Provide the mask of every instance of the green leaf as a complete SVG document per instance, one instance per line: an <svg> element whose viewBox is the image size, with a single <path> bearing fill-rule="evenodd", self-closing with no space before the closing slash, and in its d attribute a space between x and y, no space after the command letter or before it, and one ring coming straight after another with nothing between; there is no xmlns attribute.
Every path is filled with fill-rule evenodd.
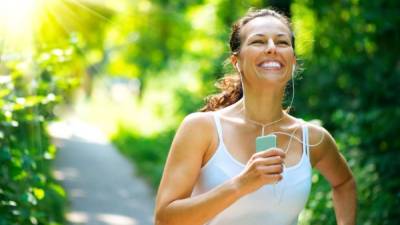
<svg viewBox="0 0 400 225"><path fill-rule="evenodd" d="M45 196L45 191L43 189L37 188L33 188L32 190L35 197L39 200L43 199Z"/></svg>

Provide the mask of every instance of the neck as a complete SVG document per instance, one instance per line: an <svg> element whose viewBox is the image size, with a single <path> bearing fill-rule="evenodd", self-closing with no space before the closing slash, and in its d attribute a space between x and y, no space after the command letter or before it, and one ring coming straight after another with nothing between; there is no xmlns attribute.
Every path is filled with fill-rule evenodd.
<svg viewBox="0 0 400 225"><path fill-rule="evenodd" d="M242 107L245 119L254 122L258 123L260 125L265 125L277 122L284 117L284 113L282 107L282 102L284 91L275 89L276 90L263 90L262 92L258 91L244 90L244 94L240 104Z"/></svg>

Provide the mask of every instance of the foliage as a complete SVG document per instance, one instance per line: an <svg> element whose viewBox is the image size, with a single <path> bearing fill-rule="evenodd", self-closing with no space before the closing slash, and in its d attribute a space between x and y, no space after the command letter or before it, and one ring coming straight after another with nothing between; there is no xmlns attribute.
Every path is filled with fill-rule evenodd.
<svg viewBox="0 0 400 225"><path fill-rule="evenodd" d="M46 129L47 123L55 118L54 109L56 105L67 100L69 93L78 83L78 78L70 75L66 70L74 53L73 49L56 49L48 52L43 52L33 57L36 64L33 68L26 60L8 60L1 66L0 70L3 74L0 79L1 91L0 110L0 147L0 224L62 224L64 220L64 206L66 197L63 188L57 184L50 173L51 163L55 156L57 150L50 142Z"/></svg>
<svg viewBox="0 0 400 225"><path fill-rule="evenodd" d="M164 163L168 152L164 149L170 145L175 132L176 131L172 130L151 136L143 137L143 135L135 133L125 128L121 128L117 136L113 137L113 142L128 158L133 159L138 170L139 174L145 174L148 182L154 187L158 186L162 175Z"/></svg>
<svg viewBox="0 0 400 225"><path fill-rule="evenodd" d="M73 93L81 83L83 79L88 80L100 67L91 66L102 60L103 39L101 35L108 18L112 16L113 11L108 8L97 4L59 1L31 1L27 2L7 1L1 1L2 14L0 44L0 108L0 186L0 225L38 224L55 225L64 223L64 211L66 203L66 195L63 188L53 179L51 172L51 165L56 153L55 146L50 143L50 139L46 128L49 122L56 119L61 106L69 104L73 101ZM17 8L22 10L13 12ZM96 32L91 31L96 28Z"/></svg>
<svg viewBox="0 0 400 225"><path fill-rule="evenodd" d="M307 118L319 117L327 128L333 133L356 178L358 186L359 211L358 220L360 224L397 224L400 215L398 209L400 205L400 179L396 178L396 171L400 170L399 157L400 142L395 131L399 128L400 113L399 108L400 102L395 93L400 83L400 73L398 55L399 46L395 44L399 42L400 34L397 25L400 21L398 15L399 5L397 1L349 1L335 2L298 0L292 6L296 18L308 18L312 21L317 21L315 25L307 27L304 32L313 34L313 40L304 40L312 51L301 56L304 60L304 68L303 79L297 92L295 108L299 116ZM308 208L311 216L310 224L335 224L330 194L325 195L329 189L328 184L316 173L313 192Z"/></svg>

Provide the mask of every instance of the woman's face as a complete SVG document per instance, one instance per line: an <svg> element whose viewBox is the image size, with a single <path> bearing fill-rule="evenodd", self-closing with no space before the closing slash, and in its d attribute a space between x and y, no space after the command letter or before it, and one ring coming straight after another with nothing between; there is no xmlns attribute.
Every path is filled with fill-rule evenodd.
<svg viewBox="0 0 400 225"><path fill-rule="evenodd" d="M257 81L263 80L275 83L280 83L284 85L291 78L293 66L296 63L291 41L291 33L288 27L280 20L272 16L256 17L242 27L240 34L241 38L241 46L240 51L236 59L238 63L237 66L240 70L242 75L242 79L249 80L255 79Z"/></svg>

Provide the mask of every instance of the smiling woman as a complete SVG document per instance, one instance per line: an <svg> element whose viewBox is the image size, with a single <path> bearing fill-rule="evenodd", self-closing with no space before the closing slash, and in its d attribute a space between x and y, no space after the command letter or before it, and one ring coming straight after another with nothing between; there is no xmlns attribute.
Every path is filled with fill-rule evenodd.
<svg viewBox="0 0 400 225"><path fill-rule="evenodd" d="M322 173L332 187L334 206L337 220L339 225L355 225L356 202L355 185L352 174L346 162L339 152L334 140L326 129L290 115L288 110L284 110L282 105L286 84L293 79L296 62L294 50L294 39L288 18L271 9L249 10L251 11L233 25L230 41L231 63L236 72L233 76L224 77L219 84L222 92L209 98L206 105L201 111L188 115L182 123L173 141L159 188L156 203L156 224L227 225L257 224L272 225L298 225L298 216L305 206L311 189L311 173L313 166ZM257 140L266 140L270 137L276 137L271 145L262 143Z"/></svg>

